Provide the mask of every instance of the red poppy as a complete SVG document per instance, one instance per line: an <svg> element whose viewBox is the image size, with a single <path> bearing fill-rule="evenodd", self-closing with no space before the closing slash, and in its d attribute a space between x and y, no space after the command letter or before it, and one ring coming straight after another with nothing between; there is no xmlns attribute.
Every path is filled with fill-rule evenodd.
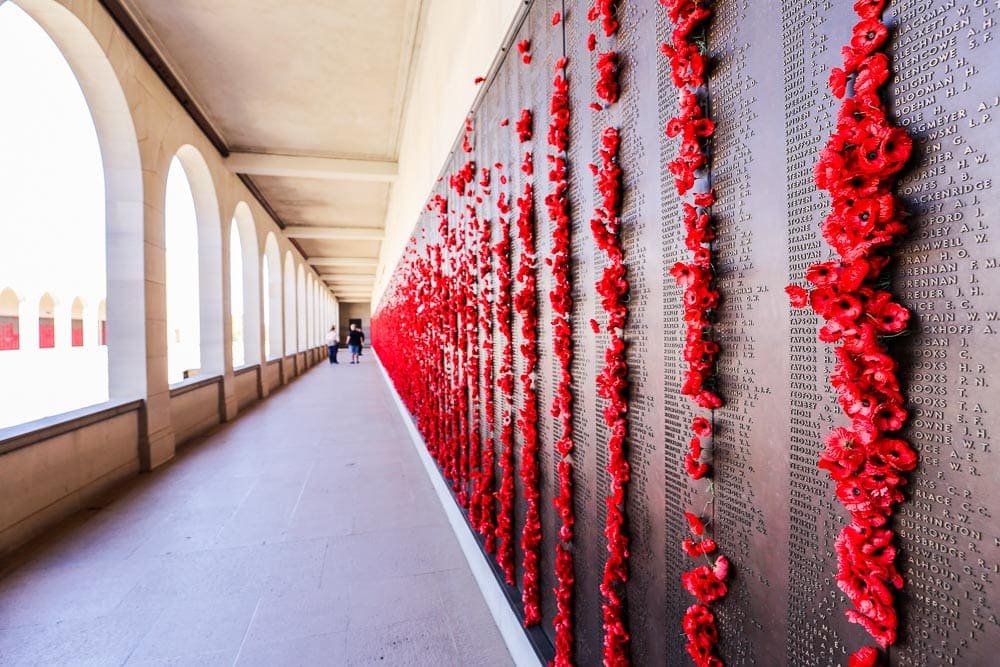
<svg viewBox="0 0 1000 667"><path fill-rule="evenodd" d="M915 469L917 462L917 457L915 452L909 444L904 440L893 438L881 438L872 443L871 447L887 464L900 471L909 471Z"/></svg>
<svg viewBox="0 0 1000 667"><path fill-rule="evenodd" d="M883 44L888 35L888 29L881 21L876 18L864 19L855 25L851 42L851 46L859 52L867 55L873 52Z"/></svg>
<svg viewBox="0 0 1000 667"><path fill-rule="evenodd" d="M889 59L883 52L875 52L862 62L858 68L854 85L854 93L859 99L876 94L878 89L882 87L889 79Z"/></svg>
<svg viewBox="0 0 1000 667"><path fill-rule="evenodd" d="M828 82L829 87L834 96L839 99L844 97L846 91L847 79L847 74L843 69L836 67L831 70Z"/></svg>
<svg viewBox="0 0 1000 667"><path fill-rule="evenodd" d="M801 308L806 306L808 302L808 292L804 289L798 286L793 285L785 286L785 291L789 298L791 306L795 308Z"/></svg>
<svg viewBox="0 0 1000 667"><path fill-rule="evenodd" d="M726 584L718 578L713 570L707 566L703 565L684 573L682 577L682 583L686 590L704 604L710 603L724 596L728 590Z"/></svg>
<svg viewBox="0 0 1000 667"><path fill-rule="evenodd" d="M709 465L698 461L689 453L685 458L685 469L689 477L694 480L702 479L707 476L711 469Z"/></svg>
<svg viewBox="0 0 1000 667"><path fill-rule="evenodd" d="M685 511L684 516L688 523L690 530L696 535L703 535L705 531L705 526L701 519L692 513Z"/></svg>
<svg viewBox="0 0 1000 667"><path fill-rule="evenodd" d="M712 427L710 422L704 417L700 416L695 416L692 421L692 430L698 437L709 437L712 433Z"/></svg>
<svg viewBox="0 0 1000 667"><path fill-rule="evenodd" d="M849 659L848 667L878 667L882 661L878 650L873 647L867 646L859 649L852 654ZM860 1L855 6L862 4ZM880 5L882 0L879 0ZM872 0L868 0L870 3Z"/></svg>
<svg viewBox="0 0 1000 667"><path fill-rule="evenodd" d="M716 543L712 538L707 538L697 542L691 537L683 539L682 548L685 553L690 556L695 557L706 555L714 552L718 548Z"/></svg>

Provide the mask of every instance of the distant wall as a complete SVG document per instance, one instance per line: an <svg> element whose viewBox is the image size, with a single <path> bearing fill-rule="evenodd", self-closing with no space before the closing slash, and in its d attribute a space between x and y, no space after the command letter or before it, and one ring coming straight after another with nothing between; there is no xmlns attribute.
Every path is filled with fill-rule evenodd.
<svg viewBox="0 0 1000 667"><path fill-rule="evenodd" d="M338 332L342 342L346 344L346 338L349 327L349 320L361 318L362 322L362 328L366 337L366 343L370 343L370 329L371 307L371 303L344 303L340 305L340 322L338 328Z"/></svg>

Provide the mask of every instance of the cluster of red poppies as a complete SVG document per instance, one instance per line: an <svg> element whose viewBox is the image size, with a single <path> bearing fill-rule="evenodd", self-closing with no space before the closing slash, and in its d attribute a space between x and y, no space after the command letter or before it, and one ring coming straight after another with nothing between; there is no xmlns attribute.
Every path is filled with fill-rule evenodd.
<svg viewBox="0 0 1000 667"><path fill-rule="evenodd" d="M528 141L532 138L533 130L533 120L531 111L526 108L521 111L520 116L515 126L516 134L518 135L519 141L523 143Z"/></svg>
<svg viewBox="0 0 1000 667"><path fill-rule="evenodd" d="M676 263L669 271L683 291L683 304L686 336L683 354L687 367L681 391L701 408L713 410L723 403L713 387L716 360L721 348L711 337L713 312L719 304L720 295L714 285L710 245L716 236L708 209L714 202L714 193L710 190L693 192L691 202L682 203L686 247L690 253L690 261ZM673 83L678 90L678 114L669 120L665 129L667 137L680 139L678 155L668 163L678 194L683 197L696 187L701 170L709 164L704 142L714 134L715 123L706 116L704 103L699 93L705 86L706 57L703 51L705 24L712 13L705 2L697 0L660 0L674 26L670 43L662 45L661 50L670 62ZM699 602L688 609L682 623L687 640L686 649L698 667L721 667L722 661L714 654L719 637L715 618L708 605L726 595L729 561L720 554L716 559L682 574L682 584ZM690 479L699 480L712 474L703 446L703 440L712 436L712 424L706 417L696 415L691 424L692 435L685 459L685 469ZM682 541L682 548L689 557L706 560L719 549L716 541L708 534L703 520L692 513L685 513L692 534Z"/></svg>
<svg viewBox="0 0 1000 667"><path fill-rule="evenodd" d="M548 217L552 224L552 251L544 262L551 268L552 286L549 297L552 308L553 350L558 366L559 378L550 412L559 429L556 447L559 457L557 465L558 487L553 503L561 520L556 548L556 613L554 619L556 653L553 664L559 667L567 667L573 663L572 603L574 576L574 566L571 548L574 522L571 477L571 457L573 450L571 375L572 345L570 318L572 303L570 282L571 268L571 224L568 193L567 154L569 143L568 129L570 118L568 84L565 73L567 58L561 58L556 64L550 106L550 121L547 135L550 191L544 198Z"/></svg>
<svg viewBox="0 0 1000 667"><path fill-rule="evenodd" d="M454 316L457 338L454 356L455 389L457 393L456 410L458 414L458 431L459 463L457 501L467 511L470 503L470 482L472 475L472 446L474 434L471 428L472 420L470 414L470 393L473 380L469 363L470 331L474 321L470 308L473 301L472 273L461 269L469 262L468 228L471 223L469 216L473 211L471 206L467 206L465 212L459 217L459 224L452 228L452 263L455 268L453 273L455 286L454 302L455 312Z"/></svg>
<svg viewBox="0 0 1000 667"><path fill-rule="evenodd" d="M496 545L496 527L494 493L494 473L495 459L492 439L495 426L494 395L494 357L493 324L496 305L493 300L493 256L491 250L492 229L489 220L478 216L479 227L476 245L479 289L477 306L479 330L482 334L482 406L485 418L486 434L481 443L481 465L474 481L473 508L479 508L469 515L472 524L483 537L485 550L490 553L494 552ZM491 173L489 167L482 167L478 201L490 195Z"/></svg>
<svg viewBox="0 0 1000 667"><path fill-rule="evenodd" d="M617 102L619 98L618 65L618 53L614 51L609 51L598 54L596 65L598 75L595 90L597 97L609 104ZM600 110L601 106L597 104L597 110Z"/></svg>
<svg viewBox="0 0 1000 667"><path fill-rule="evenodd" d="M619 26L619 23L615 16L617 0L594 0L594 3L589 10L587 17L589 22L600 20L606 36L610 37L616 33Z"/></svg>
<svg viewBox="0 0 1000 667"><path fill-rule="evenodd" d="M455 191L457 195L461 196L466 195L472 195L472 192L467 188L472 184L475 177L475 162L470 160L465 163L461 169L450 175L448 180L450 188ZM447 217L447 209L442 213Z"/></svg>
<svg viewBox="0 0 1000 667"><path fill-rule="evenodd" d="M600 202L591 221L591 229L597 248L605 253L607 261L596 287L607 321L608 345L604 352L604 365L597 378L597 394L607 401L602 415L609 428L607 469L610 477L610 492L606 500L605 534L608 541L606 559L601 587L604 628L604 661L606 665L628 665L628 647L629 635L625 626L622 595L627 576L628 539L624 529L625 519L625 486L630 476L626 455L628 370L625 355L624 328L628 313L626 303L628 288L623 250L620 238L621 170L618 163L619 135L614 126L603 130L599 152L600 164L596 166L596 181ZM599 329L597 322L592 321L595 332Z"/></svg>
<svg viewBox="0 0 1000 667"><path fill-rule="evenodd" d="M835 542L839 568L836 580L855 608L847 611L848 619L863 626L884 648L895 641L898 623L893 591L904 584L895 564L896 550L888 523L895 505L903 500L904 474L917 466L916 454L907 441L892 436L907 418L895 363L881 338L897 334L906 329L910 313L879 285L882 272L889 261L887 250L906 230L893 190L898 173L909 158L913 143L903 130L891 124L878 90L889 80L888 59L881 51L889 32L881 20L885 0L859 0L853 7L861 19L854 27L850 44L842 48L843 67L834 68L828 81L833 95L842 99L850 88L854 95L843 100L834 133L820 155L815 172L816 186L830 193L833 209L822 225L822 234L840 258L811 266L804 277L812 287L789 286L786 290L794 307L811 307L825 322L819 333L820 340L835 344L836 366L830 380L851 426L835 428L827 437L818 465L836 482L836 495L852 517ZM854 654L851 665L876 665L880 654L871 646Z"/></svg>
<svg viewBox="0 0 1000 667"><path fill-rule="evenodd" d="M469 387L469 458L468 462L470 499L468 507L470 523L475 528L480 522L481 503L477 497L478 482L482 457L482 442L480 362L479 325L480 318L478 296L478 240L481 226L481 222L475 206L467 205L468 223L465 228L465 250L464 265L468 267L466 279L467 290L465 307L466 311L465 324L468 329L466 333L468 340L465 371ZM482 198L477 194L477 200Z"/></svg>
<svg viewBox="0 0 1000 667"><path fill-rule="evenodd" d="M530 41L527 39L523 39L517 43L517 48L519 53L522 57L522 62L527 65L531 63L532 58L530 52Z"/></svg>
<svg viewBox="0 0 1000 667"><path fill-rule="evenodd" d="M514 296L515 309L521 319L521 332L522 342L519 349L525 365L519 377L523 390L523 406L516 421L523 438L520 471L526 507L521 542L523 557L523 584L524 626L536 625L541 620L539 574L541 534L539 466L538 401L535 379L539 360L538 345L538 314L534 203L532 182L526 179L521 196L516 201L518 214L516 225L520 246L520 251L515 279L519 287ZM521 171L531 176L531 151L525 153ZM530 141L532 137L530 130L526 135L518 133L522 142ZM522 114L522 119L527 115L529 129L531 113L526 109Z"/></svg>
<svg viewBox="0 0 1000 667"><path fill-rule="evenodd" d="M606 260L600 278L595 285L606 320L605 329L608 333L608 342L604 352L604 363L596 379L597 395L604 400L603 418L608 428L607 459L610 487L606 499L605 534L607 541L607 552L601 584L603 627L603 661L605 665L620 666L629 664L629 637L624 611L624 596L628 573L627 565L629 544L625 526L626 499L625 488L631 474L625 450L628 421L628 368L625 356L624 329L628 314L626 302L629 288L621 238L622 172L619 162L620 137L617 128L609 125L601 133L597 164L589 165L595 181L598 198L590 224L596 248L605 254ZM599 54L595 62L597 95L610 105L619 100L618 54L613 48ZM618 29L613 0L596 0L587 15L591 22L601 20L606 37L613 37ZM595 335L601 328L597 320L590 320Z"/></svg>
<svg viewBox="0 0 1000 667"><path fill-rule="evenodd" d="M472 141L474 128L471 116L466 118L462 146L462 150L466 153L471 153L474 148ZM479 77L475 80L477 84L481 83L485 80L483 77Z"/></svg>
<svg viewBox="0 0 1000 667"><path fill-rule="evenodd" d="M497 376L497 387L501 396L500 451L500 484L496 495L498 503L496 531L497 541L497 561L509 585L515 585L515 575L513 530L514 506L513 401L514 376L513 372L512 279L509 214L511 210L506 191L500 191L497 202L500 239L492 246L496 271L496 319L499 332L503 339L500 355L500 364ZM506 183L506 176L501 173L500 184Z"/></svg>

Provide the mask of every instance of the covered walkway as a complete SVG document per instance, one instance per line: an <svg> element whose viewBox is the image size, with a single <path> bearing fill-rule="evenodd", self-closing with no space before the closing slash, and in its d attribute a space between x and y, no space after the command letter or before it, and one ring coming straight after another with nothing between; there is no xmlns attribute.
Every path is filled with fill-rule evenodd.
<svg viewBox="0 0 1000 667"><path fill-rule="evenodd" d="M365 356L363 365L318 366L238 418L180 450L174 461L146 474L0 564L0 665L44 664L49 665L346 665L506 665L511 661L373 357Z"/></svg>

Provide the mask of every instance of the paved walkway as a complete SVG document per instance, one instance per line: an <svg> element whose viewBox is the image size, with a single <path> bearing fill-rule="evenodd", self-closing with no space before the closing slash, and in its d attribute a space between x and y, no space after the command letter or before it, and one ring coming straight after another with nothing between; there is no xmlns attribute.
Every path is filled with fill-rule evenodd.
<svg viewBox="0 0 1000 667"><path fill-rule="evenodd" d="M512 663L418 458L373 357L366 355L363 364L320 365L208 437L185 446L173 462L135 481L98 506L74 518L0 567L0 665L42 664L47 665L508 665Z"/></svg>

